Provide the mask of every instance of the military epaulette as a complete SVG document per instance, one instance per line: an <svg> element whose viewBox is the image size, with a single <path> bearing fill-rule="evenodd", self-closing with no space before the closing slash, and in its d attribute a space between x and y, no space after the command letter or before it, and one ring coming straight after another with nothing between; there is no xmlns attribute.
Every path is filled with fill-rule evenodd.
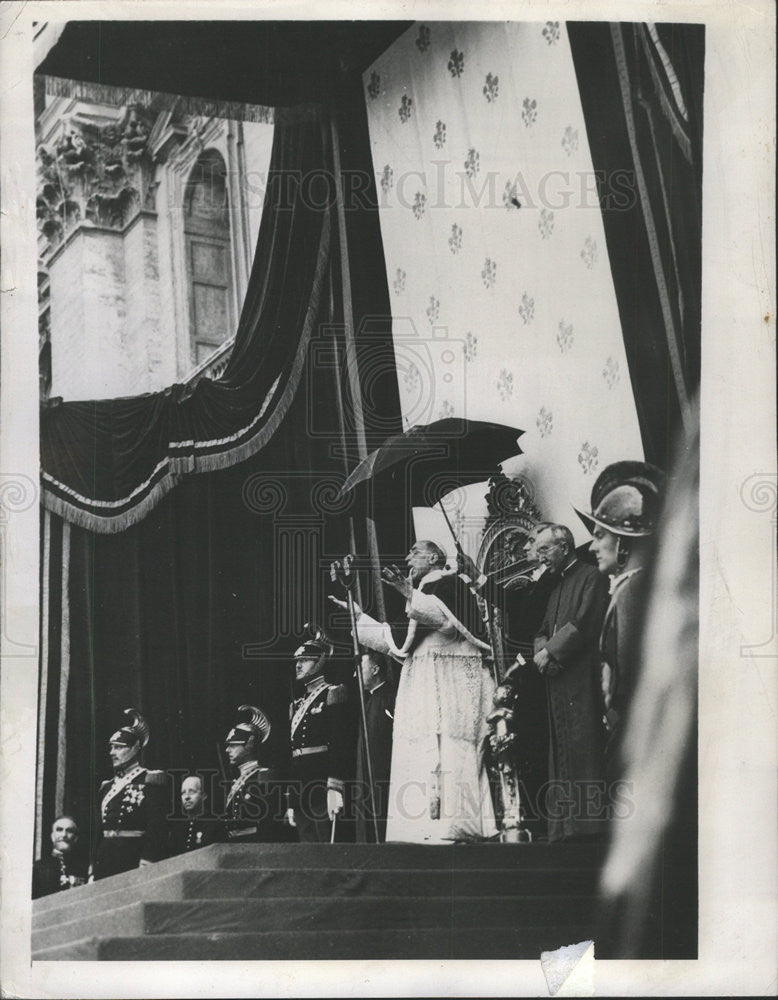
<svg viewBox="0 0 778 1000"><path fill-rule="evenodd" d="M328 705L341 704L347 702L347 689L345 685L339 684L334 685L328 685L327 702Z"/></svg>
<svg viewBox="0 0 778 1000"><path fill-rule="evenodd" d="M146 784L158 786L157 785L163 786L167 784L167 772L160 770L147 770L146 775Z"/></svg>

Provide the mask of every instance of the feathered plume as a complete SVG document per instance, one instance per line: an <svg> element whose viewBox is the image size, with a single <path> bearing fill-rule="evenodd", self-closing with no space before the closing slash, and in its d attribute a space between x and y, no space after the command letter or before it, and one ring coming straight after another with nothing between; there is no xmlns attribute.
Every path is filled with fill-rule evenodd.
<svg viewBox="0 0 778 1000"><path fill-rule="evenodd" d="M254 728L263 743L268 739L271 731L271 722L262 710L255 706L247 705L240 705L238 711L240 713L248 713L247 723Z"/></svg>
<svg viewBox="0 0 778 1000"><path fill-rule="evenodd" d="M124 715L130 719L130 723L123 727L127 731L135 735L142 748L146 746L149 740L149 727L145 720L138 710L132 707L124 710Z"/></svg>

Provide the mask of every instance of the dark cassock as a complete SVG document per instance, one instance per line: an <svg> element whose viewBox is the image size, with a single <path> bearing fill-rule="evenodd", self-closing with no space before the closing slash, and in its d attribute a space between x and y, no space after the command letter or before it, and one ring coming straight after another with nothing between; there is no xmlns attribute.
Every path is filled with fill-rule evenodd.
<svg viewBox="0 0 778 1000"><path fill-rule="evenodd" d="M519 653L527 662L515 672L513 681L518 693L515 710L517 741L514 761L520 782L520 797L526 827L535 836L546 835L545 806L541 798L548 779L548 755L549 735L546 682L531 662L534 640L544 616L550 593L554 585L553 577L548 572L540 574L536 573L520 586L507 585L503 588L494 588L490 594L501 612L507 657L514 659Z"/></svg>
<svg viewBox="0 0 778 1000"><path fill-rule="evenodd" d="M561 668L555 675L546 674L546 682L549 728L549 783L541 802L547 814L549 841L599 834L604 831L604 734L600 680L599 636L608 600L608 588L604 577L593 567L576 558L559 574L551 591L535 643L535 650L545 648Z"/></svg>
<svg viewBox="0 0 778 1000"><path fill-rule="evenodd" d="M47 857L33 861L33 878L32 899L38 898L75 887L86 883L88 866L86 858L74 852L68 855L54 852Z"/></svg>
<svg viewBox="0 0 778 1000"><path fill-rule="evenodd" d="M385 841L395 702L395 691L387 679L369 690L365 690L365 713L374 784L375 804L370 797L363 728L360 724L357 746L357 759L356 780L359 797L359 805L356 811L357 839L359 843L376 843L376 833L373 815L377 821L379 842Z"/></svg>

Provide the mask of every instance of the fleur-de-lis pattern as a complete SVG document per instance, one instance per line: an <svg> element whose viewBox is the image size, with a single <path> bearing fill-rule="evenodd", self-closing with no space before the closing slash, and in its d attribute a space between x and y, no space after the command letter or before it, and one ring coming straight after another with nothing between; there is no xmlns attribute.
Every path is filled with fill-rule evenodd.
<svg viewBox="0 0 778 1000"><path fill-rule="evenodd" d="M492 259L488 257L485 260L484 265L481 271L481 277L485 287L488 288L492 288L496 282L497 266L496 262Z"/></svg>
<svg viewBox="0 0 778 1000"><path fill-rule="evenodd" d="M383 169L380 182L381 187L385 194L386 194L392 189L394 174L391 166L387 164Z"/></svg>
<svg viewBox="0 0 778 1000"><path fill-rule="evenodd" d="M598 448L585 441L581 447L578 457L578 461L584 473L588 474L597 468L599 462L598 455Z"/></svg>
<svg viewBox="0 0 778 1000"><path fill-rule="evenodd" d="M620 380L620 367L618 361L609 356L603 369L603 378L611 391Z"/></svg>
<svg viewBox="0 0 778 1000"><path fill-rule="evenodd" d="M452 77L456 78L461 77L464 70L464 54L456 48L452 50L448 63L448 69Z"/></svg>
<svg viewBox="0 0 778 1000"><path fill-rule="evenodd" d="M522 111L522 119L526 127L529 127L535 123L537 119L537 100L526 97L523 102Z"/></svg>
<svg viewBox="0 0 778 1000"><path fill-rule="evenodd" d="M571 126L568 125L565 129L562 138L561 143L564 150L568 156L574 155L578 149L578 131Z"/></svg>
<svg viewBox="0 0 778 1000"><path fill-rule="evenodd" d="M549 436L553 429L553 413L543 405L540 410L536 421L536 425L541 438L545 438Z"/></svg>
<svg viewBox="0 0 778 1000"><path fill-rule="evenodd" d="M381 79L379 74L375 72L372 72L370 78L367 88L368 96L374 101L380 95L381 87Z"/></svg>
<svg viewBox="0 0 778 1000"><path fill-rule="evenodd" d="M502 198L505 206L507 210L513 210L521 207L518 195L518 190L517 183L508 181L505 186Z"/></svg>
<svg viewBox="0 0 778 1000"><path fill-rule="evenodd" d="M574 338L573 333L573 327L571 323L567 323L563 320L560 320L556 339L560 350L565 355L572 347Z"/></svg>
<svg viewBox="0 0 778 1000"><path fill-rule="evenodd" d="M483 93L486 99L490 103L496 101L499 95L499 77L491 73L487 73L484 86L483 87Z"/></svg>
<svg viewBox="0 0 778 1000"><path fill-rule="evenodd" d="M596 262L598 254L597 251L597 244L591 237L587 236L584 243L584 246L580 253L580 257L584 262L587 268L591 270Z"/></svg>
<svg viewBox="0 0 778 1000"><path fill-rule="evenodd" d="M517 469L532 479L543 518L569 524L579 543L586 538L581 526L570 522L570 501L583 510L589 503L592 482L605 465L620 458L641 457L642 447L598 200L582 198L578 178L592 174L592 161L568 38L561 21L418 23L363 73L387 278L391 295L402 426L430 422L452 415L507 424L525 430ZM482 517L479 496L464 507L470 551L477 551ZM408 348L409 335L424 349L416 358ZM398 115L406 96L407 121ZM438 542L449 544L443 530Z"/></svg>
<svg viewBox="0 0 778 1000"><path fill-rule="evenodd" d="M416 45L419 51L423 53L427 51L430 47L430 30L428 26L422 24L419 28L419 32L416 41Z"/></svg>
<svg viewBox="0 0 778 1000"><path fill-rule="evenodd" d="M535 305L534 298L530 297L527 292L524 292L522 296L521 303L518 310L520 316L524 324L527 325L533 321L535 310Z"/></svg>
<svg viewBox="0 0 778 1000"><path fill-rule="evenodd" d="M499 376L495 384L502 400L506 401L510 399L513 393L513 388L514 380L513 373L503 367L500 372Z"/></svg>
<svg viewBox="0 0 778 1000"><path fill-rule="evenodd" d="M411 116L412 110L413 100L405 94L403 94L401 99L400 106L398 110L399 117L402 123L404 124L408 122Z"/></svg>

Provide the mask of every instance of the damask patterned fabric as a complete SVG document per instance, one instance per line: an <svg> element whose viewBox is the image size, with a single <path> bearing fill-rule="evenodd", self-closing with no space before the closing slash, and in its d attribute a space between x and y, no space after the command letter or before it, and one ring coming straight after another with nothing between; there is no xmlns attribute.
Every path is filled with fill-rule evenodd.
<svg viewBox="0 0 778 1000"><path fill-rule="evenodd" d="M587 508L592 483L604 466L617 459L644 457L593 172L569 42L563 22L525 23L414 24L363 74L388 280L392 297L393 331L404 422L409 425L454 415L509 424L525 430L522 456L504 467L529 479L543 517L568 523L582 542L587 535L571 516L571 503ZM464 522L481 515L480 491L469 491Z"/></svg>

